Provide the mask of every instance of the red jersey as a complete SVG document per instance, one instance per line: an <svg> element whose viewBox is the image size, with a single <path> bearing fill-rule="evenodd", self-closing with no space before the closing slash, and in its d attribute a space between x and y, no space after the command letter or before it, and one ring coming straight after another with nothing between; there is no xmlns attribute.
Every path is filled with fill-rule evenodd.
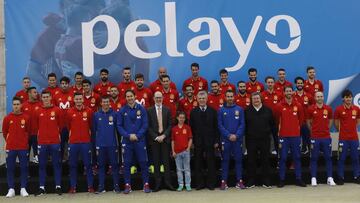
<svg viewBox="0 0 360 203"><path fill-rule="evenodd" d="M255 92L263 92L264 90L264 86L261 82L255 81L254 83L249 81L250 82L246 82L246 93L250 94L250 95Z"/></svg>
<svg viewBox="0 0 360 203"><path fill-rule="evenodd" d="M21 98L22 102L23 103L27 101L28 101L29 97L28 98L28 94L26 90L22 90L18 91L15 95L17 97Z"/></svg>
<svg viewBox="0 0 360 203"><path fill-rule="evenodd" d="M146 109L152 106L154 102L153 98L153 94L151 90L149 88L145 88L145 87L141 89L136 88L134 89L135 95L135 100L138 104L142 105Z"/></svg>
<svg viewBox="0 0 360 203"><path fill-rule="evenodd" d="M279 124L279 136L282 137L299 137L300 135L300 127L304 121L304 112L302 107L299 103L294 100L293 100L291 104L289 104L284 100L281 101L276 107L276 109L275 114Z"/></svg>
<svg viewBox="0 0 360 203"><path fill-rule="evenodd" d="M70 109L67 112L67 120L69 128L69 142L70 144L81 143L89 143L91 140L91 131L92 115L93 111L89 108L84 106L80 110L74 107Z"/></svg>
<svg viewBox="0 0 360 203"><path fill-rule="evenodd" d="M289 87L287 86L293 87L293 84L290 82L286 80L282 83L280 81L276 81L274 85L274 89L279 95L283 96L284 91L284 87Z"/></svg>
<svg viewBox="0 0 360 203"><path fill-rule="evenodd" d="M71 87L71 91L73 95L78 92L79 93L83 93L83 89L81 85L79 89L76 85L74 85Z"/></svg>
<svg viewBox="0 0 360 203"><path fill-rule="evenodd" d="M185 92L185 87L188 85L192 85L194 88L194 95L198 95L197 94L200 90L204 90L208 91L208 84L207 80L201 77L196 78L198 79L192 79L194 78L190 77L183 82L182 91Z"/></svg>
<svg viewBox="0 0 360 203"><path fill-rule="evenodd" d="M120 99L120 97L119 97L115 100L114 101L111 97L110 100L110 104L111 108L115 111L119 111L125 104L126 106L126 100L124 99Z"/></svg>
<svg viewBox="0 0 360 203"><path fill-rule="evenodd" d="M304 91L305 91L311 95L313 97L314 97L315 92L319 91L323 92L324 90L322 82L319 80L315 80L312 84L309 80L305 80L304 87Z"/></svg>
<svg viewBox="0 0 360 203"><path fill-rule="evenodd" d="M224 94L217 94L217 95L210 93L208 96L208 98L207 105L213 108L217 111L223 106L225 99L225 98Z"/></svg>
<svg viewBox="0 0 360 203"><path fill-rule="evenodd" d="M235 95L235 102L236 104L244 109L245 109L251 104L250 95L246 93L243 95L239 94Z"/></svg>
<svg viewBox="0 0 360 203"><path fill-rule="evenodd" d="M192 138L192 134L191 129L187 124L183 124L182 128L178 125L177 125L172 128L172 132L171 134L172 140L174 143L174 149L175 153L179 153L185 151L188 147L188 143L191 138Z"/></svg>
<svg viewBox="0 0 360 203"><path fill-rule="evenodd" d="M54 97L55 105L60 108L60 109L65 110L69 109L74 106L73 97L73 93L74 92L70 91L65 92L61 91L59 92Z"/></svg>
<svg viewBox="0 0 360 203"><path fill-rule="evenodd" d="M170 110L171 114L171 116L174 120L176 116L177 106L179 99L179 94L176 90L172 89L168 89L170 90L167 92L164 91L166 90L162 90L163 98L163 105L167 106Z"/></svg>
<svg viewBox="0 0 360 203"><path fill-rule="evenodd" d="M157 79L157 80L151 83L149 87L154 94L157 91L161 91L162 89L162 85L159 79ZM177 88L174 82L170 82L170 88L173 89L177 90Z"/></svg>
<svg viewBox="0 0 360 203"><path fill-rule="evenodd" d="M59 144L60 142L60 130L63 128L64 124L64 114L59 108L55 106L50 106L52 107L42 107L38 110L36 112L36 117L38 125L38 141L39 145L46 144Z"/></svg>
<svg viewBox="0 0 360 203"><path fill-rule="evenodd" d="M53 97L61 91L61 89L60 88L56 86L57 87L49 87L45 88L45 92L46 91L50 92L51 96Z"/></svg>
<svg viewBox="0 0 360 203"><path fill-rule="evenodd" d="M219 91L221 94L225 94L227 90L231 90L235 93L236 92L236 88L235 85L232 84L228 82L226 84L220 83L219 87L220 85Z"/></svg>
<svg viewBox="0 0 360 203"><path fill-rule="evenodd" d="M99 107L100 107L100 96L96 93L92 92L91 95L87 96L84 93L84 105L89 108L94 112L97 112Z"/></svg>
<svg viewBox="0 0 360 203"><path fill-rule="evenodd" d="M126 82L123 81L119 83L117 87L119 91L119 96L121 97L125 97L125 94L126 90L130 90L128 89L134 90L136 89L136 85L134 81Z"/></svg>
<svg viewBox="0 0 360 203"><path fill-rule="evenodd" d="M6 143L5 144L5 149L8 150L28 150L29 146L28 145L29 135L30 125L29 120L30 120L28 115L23 113L18 114L10 113L3 119L3 123L2 128L4 138Z"/></svg>
<svg viewBox="0 0 360 203"><path fill-rule="evenodd" d="M110 94L110 88L115 85L109 81L104 84L101 82L95 85L93 91L101 96L105 96Z"/></svg>
<svg viewBox="0 0 360 203"><path fill-rule="evenodd" d="M305 117L308 112L307 110L309 106L313 105L315 102L313 97L308 93L304 91L303 92L300 96L300 91L295 91L293 97L298 103L302 105L304 112Z"/></svg>
<svg viewBox="0 0 360 203"><path fill-rule="evenodd" d="M311 131L311 138L330 138L330 132L329 123L332 118L332 110L330 106L324 104L320 109L316 104L314 105L313 105L308 108L307 119L308 119L312 120Z"/></svg>
<svg viewBox="0 0 360 203"><path fill-rule="evenodd" d="M181 110L185 112L186 113L186 117L189 122L190 116L190 114L191 110L198 106L198 103L195 97L194 96L191 102L187 97L180 99L179 104L179 110Z"/></svg>
<svg viewBox="0 0 360 203"><path fill-rule="evenodd" d="M23 102L22 108L22 112L23 112L29 116L30 120L29 119L30 124L29 135L32 136L36 136L37 134L37 128L38 124L36 122L36 116L35 112L40 108L41 108L41 102L37 101L33 102L28 101L24 103Z"/></svg>
<svg viewBox="0 0 360 203"><path fill-rule="evenodd" d="M339 140L358 140L357 125L357 120L360 119L360 110L357 106L353 105L351 105L348 109L345 105L341 105L336 108L334 115L334 119L335 119L339 120L340 124L339 135Z"/></svg>
<svg viewBox="0 0 360 203"><path fill-rule="evenodd" d="M269 90L265 90L265 91L261 93L263 102L265 106L269 107L274 113L274 111L275 109L277 104L282 100L282 96L276 91L270 92Z"/></svg>

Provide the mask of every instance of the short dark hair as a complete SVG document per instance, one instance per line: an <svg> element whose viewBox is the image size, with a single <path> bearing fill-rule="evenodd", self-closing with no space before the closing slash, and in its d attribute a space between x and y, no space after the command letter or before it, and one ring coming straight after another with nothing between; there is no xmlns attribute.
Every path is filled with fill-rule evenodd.
<svg viewBox="0 0 360 203"><path fill-rule="evenodd" d="M135 76L135 80L139 78L140 78L144 79L144 75L141 73L137 73Z"/></svg>
<svg viewBox="0 0 360 203"><path fill-rule="evenodd" d="M237 82L237 86L241 83L242 83L246 84L246 82L242 80Z"/></svg>
<svg viewBox="0 0 360 203"><path fill-rule="evenodd" d="M285 92L286 89L291 88L289 89L293 90L293 87L289 85L285 85L287 86L284 86L283 91Z"/></svg>
<svg viewBox="0 0 360 203"><path fill-rule="evenodd" d="M348 89L344 89L346 90L342 91L342 95L341 93L342 98L349 97L353 97L353 93Z"/></svg>
<svg viewBox="0 0 360 203"><path fill-rule="evenodd" d="M190 68L195 67L200 68L198 63L192 63L190 67Z"/></svg>
<svg viewBox="0 0 360 203"><path fill-rule="evenodd" d="M228 89L227 91L226 89L225 96L227 93L231 93L234 94L233 90Z"/></svg>
<svg viewBox="0 0 360 203"><path fill-rule="evenodd" d="M220 83L216 80L213 80L209 83L211 84L215 83L218 84Z"/></svg>
<svg viewBox="0 0 360 203"><path fill-rule="evenodd" d="M47 77L49 79L51 77L55 77L56 78L57 77L55 73L49 73Z"/></svg>
<svg viewBox="0 0 360 203"><path fill-rule="evenodd" d="M84 95L80 92L75 92L74 95L74 97L77 96L81 95L82 96Z"/></svg>
<svg viewBox="0 0 360 203"><path fill-rule="evenodd" d="M126 90L124 95L126 96L127 93L130 92L134 95L135 95L135 93L132 89L128 89Z"/></svg>
<svg viewBox="0 0 360 203"><path fill-rule="evenodd" d="M184 89L186 89L187 87L191 87L194 91L194 86L192 84L188 84L186 85L185 85Z"/></svg>
<svg viewBox="0 0 360 203"><path fill-rule="evenodd" d="M101 95L101 100L109 100L111 98L107 95L103 95L102 97Z"/></svg>
<svg viewBox="0 0 360 203"><path fill-rule="evenodd" d="M92 84L90 80L88 79L84 79L82 82L82 84L87 84L91 85Z"/></svg>
<svg viewBox="0 0 360 203"><path fill-rule="evenodd" d="M27 89L26 91L28 92L33 89L37 90L36 89L36 87L32 86L28 88Z"/></svg>
<svg viewBox="0 0 360 203"><path fill-rule="evenodd" d="M83 73L79 71L77 72L76 72L74 76L75 76L75 77L79 75L79 76L83 76Z"/></svg>
<svg viewBox="0 0 360 203"><path fill-rule="evenodd" d="M63 76L60 80L60 82L64 82L62 81L69 83L70 83L70 78L69 78L65 76Z"/></svg>
<svg viewBox="0 0 360 203"><path fill-rule="evenodd" d="M266 83L268 79L273 79L275 82L275 78L272 76L267 76L265 79L265 83Z"/></svg>
<svg viewBox="0 0 360 203"><path fill-rule="evenodd" d="M180 115L184 115L186 119L186 115L185 111L179 110L178 112L177 110L176 117L178 117Z"/></svg>
<svg viewBox="0 0 360 203"><path fill-rule="evenodd" d="M123 68L123 72L125 70L131 70L131 68L127 66Z"/></svg>
<svg viewBox="0 0 360 203"><path fill-rule="evenodd" d="M22 103L22 99L19 97L15 96L12 98L12 102L16 101L20 101L18 102Z"/></svg>
<svg viewBox="0 0 360 203"><path fill-rule="evenodd" d="M168 75L162 75L161 77L161 81L163 81L163 78L168 78L170 81L170 76Z"/></svg>
<svg viewBox="0 0 360 203"><path fill-rule="evenodd" d="M283 68L279 68L277 71L277 72L284 71L285 73L285 69Z"/></svg>
<svg viewBox="0 0 360 203"><path fill-rule="evenodd" d="M44 89L41 93L41 95L47 94L51 95L51 93L49 91L45 90Z"/></svg>
<svg viewBox="0 0 360 203"><path fill-rule="evenodd" d="M100 70L100 74L103 73L109 74L109 71L105 68L104 68Z"/></svg>
<svg viewBox="0 0 360 203"><path fill-rule="evenodd" d="M312 66L308 66L306 70L306 72L309 72L310 70L314 70L316 69Z"/></svg>
<svg viewBox="0 0 360 203"><path fill-rule="evenodd" d="M222 69L219 71L219 75L224 74L228 74L228 71L226 69Z"/></svg>
<svg viewBox="0 0 360 203"><path fill-rule="evenodd" d="M30 77L26 76L25 77L24 76L22 80L27 80L25 79L31 80Z"/></svg>
<svg viewBox="0 0 360 203"><path fill-rule="evenodd" d="M250 74L250 72L256 72L257 74L257 69L255 68L249 68L248 70L248 74Z"/></svg>
<svg viewBox="0 0 360 203"><path fill-rule="evenodd" d="M303 83L305 81L304 78L303 78L299 76L294 79L294 83L296 84L298 80L301 80Z"/></svg>

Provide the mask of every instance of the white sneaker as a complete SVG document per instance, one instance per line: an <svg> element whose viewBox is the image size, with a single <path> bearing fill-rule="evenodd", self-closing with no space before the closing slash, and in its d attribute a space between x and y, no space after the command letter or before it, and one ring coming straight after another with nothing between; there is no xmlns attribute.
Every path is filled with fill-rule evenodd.
<svg viewBox="0 0 360 203"><path fill-rule="evenodd" d="M317 179L314 177L312 177L311 180L311 185L313 186L317 186Z"/></svg>
<svg viewBox="0 0 360 203"><path fill-rule="evenodd" d="M275 150L274 150L270 153L273 155L277 155L277 151Z"/></svg>
<svg viewBox="0 0 360 203"><path fill-rule="evenodd" d="M332 186L336 186L336 184L333 179L332 177L328 177L327 182L328 185Z"/></svg>
<svg viewBox="0 0 360 203"><path fill-rule="evenodd" d="M28 197L29 195L25 188L21 188L20 193L21 196L24 197Z"/></svg>
<svg viewBox="0 0 360 203"><path fill-rule="evenodd" d="M7 194L6 197L6 198L10 198L15 196L15 190L11 188L12 189L9 189Z"/></svg>
<svg viewBox="0 0 360 203"><path fill-rule="evenodd" d="M247 153L247 150L245 150L244 154L246 157Z"/></svg>
<svg viewBox="0 0 360 203"><path fill-rule="evenodd" d="M38 156L37 155L32 158L32 162L37 164L38 162Z"/></svg>

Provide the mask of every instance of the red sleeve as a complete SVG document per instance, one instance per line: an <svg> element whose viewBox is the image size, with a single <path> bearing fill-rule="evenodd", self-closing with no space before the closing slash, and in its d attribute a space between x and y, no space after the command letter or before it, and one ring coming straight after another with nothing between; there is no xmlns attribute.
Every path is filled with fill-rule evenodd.
<svg viewBox="0 0 360 203"><path fill-rule="evenodd" d="M280 120L281 113L280 109L281 111L281 107L279 104L275 106L274 110L273 114L274 112L274 116L276 125L278 125Z"/></svg>
<svg viewBox="0 0 360 203"><path fill-rule="evenodd" d="M58 118L57 116L58 125L61 131L65 126L66 128L67 124L65 120L66 120L66 112L68 111L63 111L58 108L57 107L57 112Z"/></svg>
<svg viewBox="0 0 360 203"><path fill-rule="evenodd" d="M93 113L91 109L89 109L87 110L88 114L88 121L90 129L92 129L92 121Z"/></svg>
<svg viewBox="0 0 360 203"><path fill-rule="evenodd" d="M329 105L328 110L328 117L329 119L333 119L333 114L332 109Z"/></svg>
<svg viewBox="0 0 360 203"><path fill-rule="evenodd" d="M2 128L3 136L6 142L6 138L8 133L9 128L8 117L7 115L3 120Z"/></svg>
<svg viewBox="0 0 360 203"><path fill-rule="evenodd" d="M30 137L31 129L31 121L30 116L29 116L25 114L26 120L26 125L27 133L28 137Z"/></svg>
<svg viewBox="0 0 360 203"><path fill-rule="evenodd" d="M68 112L67 110L65 114L64 112L64 124L66 121L66 124L65 124L68 128L69 131L71 128L71 122L72 116L71 115L71 111L69 110Z"/></svg>
<svg viewBox="0 0 360 203"><path fill-rule="evenodd" d="M307 110L306 119L312 119L312 114L313 108L311 107L310 106Z"/></svg>
<svg viewBox="0 0 360 203"><path fill-rule="evenodd" d="M191 128L187 125L188 130L189 134L188 137L191 138L192 138L192 133Z"/></svg>
<svg viewBox="0 0 360 203"><path fill-rule="evenodd" d="M339 108L336 108L334 115L334 119L340 119L340 114L339 116L340 112Z"/></svg>
<svg viewBox="0 0 360 203"><path fill-rule="evenodd" d="M303 105L298 105L299 112L298 110L299 114L299 118L300 124L301 125L304 123L305 119L304 110L302 106Z"/></svg>
<svg viewBox="0 0 360 203"><path fill-rule="evenodd" d="M207 92L208 90L208 83L206 79L204 79L204 87L206 88L204 88Z"/></svg>

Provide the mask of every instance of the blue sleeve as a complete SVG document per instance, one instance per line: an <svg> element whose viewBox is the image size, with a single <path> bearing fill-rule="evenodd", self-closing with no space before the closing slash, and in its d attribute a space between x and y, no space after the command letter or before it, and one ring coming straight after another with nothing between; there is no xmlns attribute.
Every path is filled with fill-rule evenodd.
<svg viewBox="0 0 360 203"><path fill-rule="evenodd" d="M221 136L227 139L230 137L230 133L224 126L223 113L223 109L221 108L218 112L218 126Z"/></svg>
<svg viewBox="0 0 360 203"><path fill-rule="evenodd" d="M117 129L120 134L120 136L123 136L125 138L129 138L130 136L129 134L124 127L125 123L124 122L123 109L121 109L117 114Z"/></svg>
<svg viewBox="0 0 360 203"><path fill-rule="evenodd" d="M239 118L239 126L236 132L236 134L237 138L242 137L244 133L245 129L245 120L244 111L240 106L239 111L240 113Z"/></svg>
<svg viewBox="0 0 360 203"><path fill-rule="evenodd" d="M95 113L93 117L92 122L93 123L92 126L92 132L94 137L96 137L97 131L97 116L98 118L97 113Z"/></svg>
<svg viewBox="0 0 360 203"><path fill-rule="evenodd" d="M136 134L136 135L139 140L143 138L146 134L148 127L148 120L146 109L141 107L140 109L141 109L142 118L141 119L141 125L137 133Z"/></svg>

